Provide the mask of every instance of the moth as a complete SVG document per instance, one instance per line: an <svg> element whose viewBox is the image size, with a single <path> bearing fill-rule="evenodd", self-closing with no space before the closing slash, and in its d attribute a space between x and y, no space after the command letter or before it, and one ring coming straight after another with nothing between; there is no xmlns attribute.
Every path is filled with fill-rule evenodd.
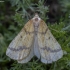
<svg viewBox="0 0 70 70"><path fill-rule="evenodd" d="M44 21L37 15L39 14L35 14L35 15L32 19L27 22L20 32L14 39L10 44L8 48L7 47L6 55L10 57L10 58L18 61L18 63L26 63L31 60L31 59L33 56L37 56L41 61L42 62L46 64L54 62L61 58L63 56L63 52L60 45L54 37L48 28L48 27Z"/></svg>

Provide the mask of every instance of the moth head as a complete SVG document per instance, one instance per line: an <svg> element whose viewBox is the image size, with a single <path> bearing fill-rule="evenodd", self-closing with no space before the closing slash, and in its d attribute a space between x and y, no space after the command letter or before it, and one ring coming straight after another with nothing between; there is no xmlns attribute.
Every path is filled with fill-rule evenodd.
<svg viewBox="0 0 70 70"><path fill-rule="evenodd" d="M34 23L39 23L41 19L38 15L37 13L36 13L32 20L33 20Z"/></svg>

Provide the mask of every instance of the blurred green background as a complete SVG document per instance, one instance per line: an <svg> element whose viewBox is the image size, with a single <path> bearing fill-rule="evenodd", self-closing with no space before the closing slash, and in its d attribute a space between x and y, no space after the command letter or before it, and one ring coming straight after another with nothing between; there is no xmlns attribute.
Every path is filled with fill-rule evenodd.
<svg viewBox="0 0 70 70"><path fill-rule="evenodd" d="M0 70L70 70L70 0L0 0ZM60 44L64 52L64 56L62 58L55 62L51 64L44 64L40 62L41 61L36 58L37 57L32 58L32 60L25 64L20 64L6 56L6 50L9 44L20 31L26 22L33 17L35 12L38 12L40 17L45 21L52 33L57 40Z"/></svg>

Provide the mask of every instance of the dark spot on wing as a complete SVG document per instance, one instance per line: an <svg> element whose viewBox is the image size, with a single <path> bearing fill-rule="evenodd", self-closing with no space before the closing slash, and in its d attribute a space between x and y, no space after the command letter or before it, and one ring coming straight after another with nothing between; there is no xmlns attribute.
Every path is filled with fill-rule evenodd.
<svg viewBox="0 0 70 70"><path fill-rule="evenodd" d="M21 37L22 39L22 36Z"/></svg>
<svg viewBox="0 0 70 70"><path fill-rule="evenodd" d="M50 36L49 38L45 39L47 40L51 38Z"/></svg>
<svg viewBox="0 0 70 70"><path fill-rule="evenodd" d="M49 39L51 38L50 36Z"/></svg>

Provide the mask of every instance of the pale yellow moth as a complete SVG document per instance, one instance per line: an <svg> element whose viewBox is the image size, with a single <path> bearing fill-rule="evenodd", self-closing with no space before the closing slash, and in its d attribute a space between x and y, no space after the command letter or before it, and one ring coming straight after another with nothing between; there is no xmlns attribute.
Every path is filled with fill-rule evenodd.
<svg viewBox="0 0 70 70"><path fill-rule="evenodd" d="M48 28L46 24L38 15L39 14L35 14L35 15L32 19L27 22L20 32L10 44L6 52L6 55L10 57L10 58L18 61L18 63L27 63L29 60L30 62L30 60L34 55L38 57L41 61L42 62L46 64L49 63L51 63L58 60L59 59L63 56L63 52L60 45L59 44L53 36Z"/></svg>

